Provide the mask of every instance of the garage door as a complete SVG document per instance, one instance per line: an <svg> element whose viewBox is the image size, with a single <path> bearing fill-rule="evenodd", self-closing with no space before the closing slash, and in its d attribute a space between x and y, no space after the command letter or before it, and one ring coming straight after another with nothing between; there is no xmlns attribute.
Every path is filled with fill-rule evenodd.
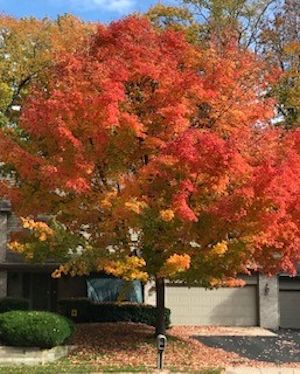
<svg viewBox="0 0 300 374"><path fill-rule="evenodd" d="M233 326L255 326L258 324L256 286L252 285L246 286L242 288L224 288L216 290L205 290L204 288L196 287L188 288L183 286L173 285L167 285L166 290L166 306L171 309L171 320L173 325L210 325Z"/></svg>
<svg viewBox="0 0 300 374"><path fill-rule="evenodd" d="M291 328L300 329L300 280L296 278L294 279L287 279L286 280L282 279L280 281L280 296L279 300L280 304L280 327L285 328Z"/></svg>

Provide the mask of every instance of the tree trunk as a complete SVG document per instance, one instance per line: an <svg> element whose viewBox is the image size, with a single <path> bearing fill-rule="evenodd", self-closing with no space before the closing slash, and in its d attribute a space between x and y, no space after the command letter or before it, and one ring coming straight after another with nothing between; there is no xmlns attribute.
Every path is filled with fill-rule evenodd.
<svg viewBox="0 0 300 374"><path fill-rule="evenodd" d="M156 327L156 337L159 333L164 335L166 330L165 325L164 313L165 305L165 283L164 278L162 278L156 277L156 306L157 310Z"/></svg>

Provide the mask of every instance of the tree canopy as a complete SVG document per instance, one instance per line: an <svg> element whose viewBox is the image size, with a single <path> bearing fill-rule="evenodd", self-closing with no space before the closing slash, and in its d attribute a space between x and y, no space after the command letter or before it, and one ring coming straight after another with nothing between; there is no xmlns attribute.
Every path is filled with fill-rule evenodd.
<svg viewBox="0 0 300 374"><path fill-rule="evenodd" d="M252 53L238 48L234 40L226 44L221 52L213 46L203 48L188 43L182 33L172 30L157 30L143 17L130 17L106 26L100 25L85 47L75 52L61 54L59 62L50 69L47 86L36 84L25 104L19 125L23 132L19 138L7 127L0 132L1 161L14 169L14 184L1 183L1 193L12 199L16 210L23 217L23 225L33 234L29 240L12 243L11 247L35 261L57 256L64 265L54 273L57 277L63 273L84 274L94 270L102 270L125 279L172 278L212 287L227 283L234 284L233 278L239 273L261 270L271 274L280 271L294 273L299 259L299 165L300 132L285 134L271 125L275 102L264 94L277 75L263 66L263 62ZM39 213L55 217L52 223L36 222Z"/></svg>

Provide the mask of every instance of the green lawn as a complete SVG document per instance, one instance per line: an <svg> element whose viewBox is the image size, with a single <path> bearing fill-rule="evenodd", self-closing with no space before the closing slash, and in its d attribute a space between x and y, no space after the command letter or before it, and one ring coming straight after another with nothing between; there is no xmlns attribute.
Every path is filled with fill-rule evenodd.
<svg viewBox="0 0 300 374"><path fill-rule="evenodd" d="M74 374L72 373L83 374L94 373L98 372L111 373L125 372L132 373L150 373L153 371L151 369L144 367L116 367L108 366L104 367L87 364L83 363L74 365L67 361L69 360L64 360L57 363L41 366L10 366L8 367L0 366L0 374L56 374L67 373ZM221 374L223 370L219 369L204 369L206 370L194 371L189 372L193 374ZM176 368L171 368L171 372L176 372ZM188 372L186 369L184 373Z"/></svg>

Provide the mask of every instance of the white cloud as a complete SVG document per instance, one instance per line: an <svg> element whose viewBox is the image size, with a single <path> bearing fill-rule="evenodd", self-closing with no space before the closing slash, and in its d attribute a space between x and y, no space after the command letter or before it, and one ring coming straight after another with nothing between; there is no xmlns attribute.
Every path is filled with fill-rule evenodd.
<svg viewBox="0 0 300 374"><path fill-rule="evenodd" d="M121 14L126 13L126 12L131 10L135 4L137 0L71 0L71 3L74 8L80 8L85 10L102 9L117 12Z"/></svg>

